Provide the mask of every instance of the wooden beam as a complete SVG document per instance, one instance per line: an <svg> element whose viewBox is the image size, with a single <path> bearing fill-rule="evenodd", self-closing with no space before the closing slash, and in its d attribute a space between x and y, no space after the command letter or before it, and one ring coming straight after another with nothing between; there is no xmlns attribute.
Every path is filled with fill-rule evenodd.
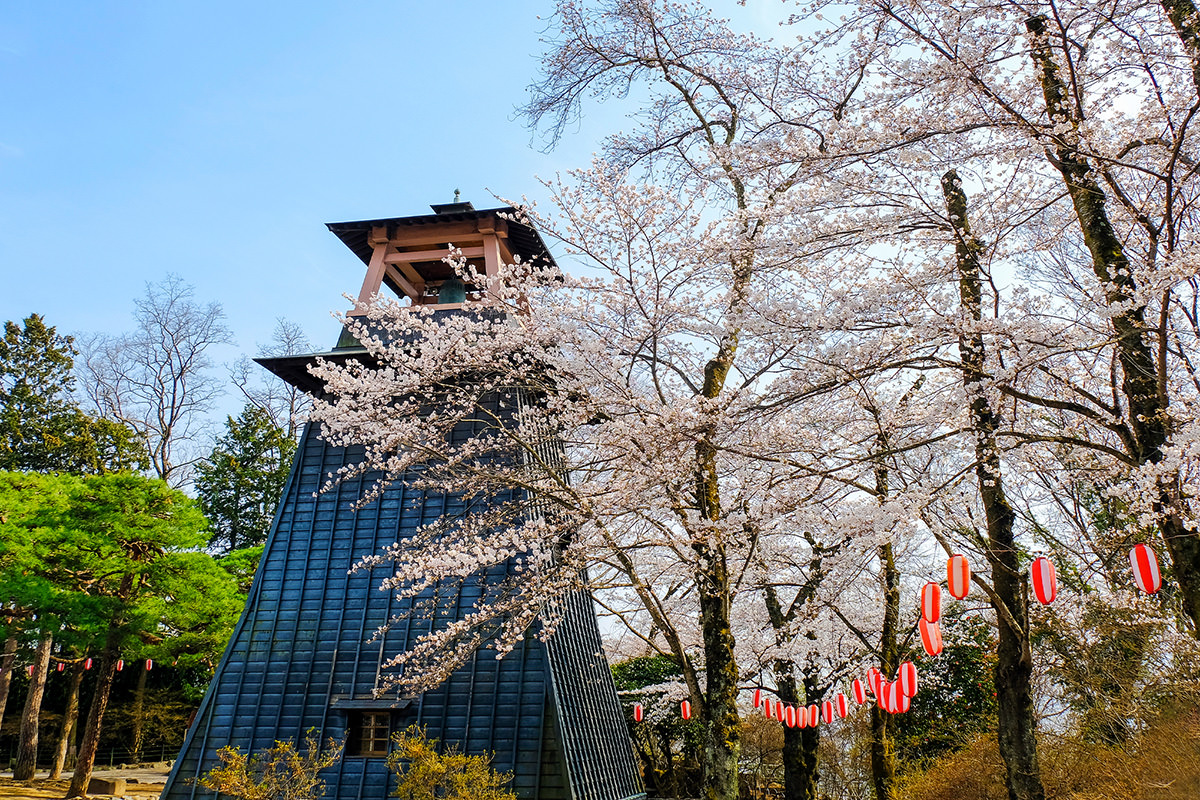
<svg viewBox="0 0 1200 800"><path fill-rule="evenodd" d="M419 291L414 285L392 265L387 265L386 270L387 277L400 287L403 292L412 299L414 305L420 304L420 300L423 295L424 284Z"/></svg>
<svg viewBox="0 0 1200 800"><path fill-rule="evenodd" d="M368 236L368 243L373 246L388 242L387 226L373 226Z"/></svg>
<svg viewBox="0 0 1200 800"><path fill-rule="evenodd" d="M424 278L408 263L401 262L394 266L423 294L425 283Z"/></svg>
<svg viewBox="0 0 1200 800"><path fill-rule="evenodd" d="M377 293L381 287L386 266L385 259L389 247L386 242L375 245L369 265L358 298L358 302L363 303L369 302L372 295Z"/></svg>
<svg viewBox="0 0 1200 800"><path fill-rule="evenodd" d="M389 253L385 258L385 263L392 264L421 262L442 260L448 256L450 251L445 249L429 250ZM477 258L485 255L485 246L461 248L463 258Z"/></svg>
<svg viewBox="0 0 1200 800"><path fill-rule="evenodd" d="M484 239L483 253L487 278L491 279L498 275L501 266L499 246L499 238L494 234L485 234ZM497 293L494 287L489 287L489 295L496 297Z"/></svg>

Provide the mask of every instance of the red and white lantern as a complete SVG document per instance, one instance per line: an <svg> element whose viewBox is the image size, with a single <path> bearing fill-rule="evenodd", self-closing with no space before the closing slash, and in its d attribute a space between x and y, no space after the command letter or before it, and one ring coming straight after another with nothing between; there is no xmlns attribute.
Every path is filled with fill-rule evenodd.
<svg viewBox="0 0 1200 800"><path fill-rule="evenodd" d="M89 657L85 661L85 670L90 670L92 667L93 659Z"/></svg>
<svg viewBox="0 0 1200 800"><path fill-rule="evenodd" d="M682 719L686 720L690 720L691 716L691 710L690 701L684 699L681 703L681 713Z"/></svg>
<svg viewBox="0 0 1200 800"><path fill-rule="evenodd" d="M825 700L822 704L822 714L823 720L827 725L833 721L834 713L833 702L830 700Z"/></svg>
<svg viewBox="0 0 1200 800"><path fill-rule="evenodd" d="M1057 594L1057 584L1055 567L1049 559L1044 557L1037 557L1031 565L1031 576L1035 597L1042 605L1047 605L1053 602Z"/></svg>
<svg viewBox="0 0 1200 800"><path fill-rule="evenodd" d="M886 710L894 714L907 712L910 707L911 699L909 695L904 692L900 681L896 681L890 685L888 693L888 707Z"/></svg>
<svg viewBox="0 0 1200 800"><path fill-rule="evenodd" d="M940 630L940 625L936 623L930 623L923 619L919 621L920 634L923 648L928 655L932 657L939 655L943 650L943 642Z"/></svg>
<svg viewBox="0 0 1200 800"><path fill-rule="evenodd" d="M901 664L899 669L897 682L900 686L900 691L909 698L913 697L917 692L917 671L915 665L910 661L906 661Z"/></svg>
<svg viewBox="0 0 1200 800"><path fill-rule="evenodd" d="M65 664L63 662L59 662L56 667L56 671L62 672L65 668Z"/></svg>
<svg viewBox="0 0 1200 800"><path fill-rule="evenodd" d="M770 698L763 698L761 707L765 718L770 719L772 716L771 706L771 702Z"/></svg>
<svg viewBox="0 0 1200 800"><path fill-rule="evenodd" d="M644 716L644 712L643 707L641 703L635 703L634 708L634 718L636 722L641 722Z"/></svg>
<svg viewBox="0 0 1200 800"><path fill-rule="evenodd" d="M815 727L819 725L820 719L818 705L813 704L808 707L809 727Z"/></svg>
<svg viewBox="0 0 1200 800"><path fill-rule="evenodd" d="M1154 550L1148 544L1138 544L1130 552L1129 556L1134 578L1139 588L1147 594L1155 594L1161 587L1161 577L1158 561Z"/></svg>
<svg viewBox="0 0 1200 800"><path fill-rule="evenodd" d="M921 611L922 619L931 623L936 623L940 621L941 603L941 595L940 586L938 583L930 581L923 586L921 593Z"/></svg>
<svg viewBox="0 0 1200 800"><path fill-rule="evenodd" d="M793 706L789 706L786 708L785 721L787 726L792 728L796 727L797 721L797 709Z"/></svg>
<svg viewBox="0 0 1200 800"><path fill-rule="evenodd" d="M970 568L966 557L960 554L953 554L947 562L948 592L957 599L963 599L969 594L970 574Z"/></svg>
<svg viewBox="0 0 1200 800"><path fill-rule="evenodd" d="M872 667L867 671L868 684L877 698L880 696L883 679L882 673L878 668Z"/></svg>
<svg viewBox="0 0 1200 800"><path fill-rule="evenodd" d="M836 696L835 705L838 716L842 718L848 717L849 709L849 701L847 697L844 693L840 693Z"/></svg>
<svg viewBox="0 0 1200 800"><path fill-rule="evenodd" d="M124 665L124 661L122 660L118 660L116 667L117 672L123 671Z"/></svg>
<svg viewBox="0 0 1200 800"><path fill-rule="evenodd" d="M148 659L147 658L145 667L147 671L151 670L153 665L153 663L152 659Z"/></svg>
<svg viewBox="0 0 1200 800"><path fill-rule="evenodd" d="M880 708L886 711L890 711L889 704L889 697L891 684L885 680L881 680L879 684L879 690L876 694L877 701Z"/></svg>
<svg viewBox="0 0 1200 800"><path fill-rule="evenodd" d="M803 707L796 707L796 727L803 728L808 727L808 719L807 710Z"/></svg>
<svg viewBox="0 0 1200 800"><path fill-rule="evenodd" d="M30 664L27 668L27 672L30 677L32 677L34 670L34 665Z"/></svg>
<svg viewBox="0 0 1200 800"><path fill-rule="evenodd" d="M867 702L867 696L866 689L861 680L856 678L852 683L852 691L855 701L860 705Z"/></svg>
<svg viewBox="0 0 1200 800"><path fill-rule="evenodd" d="M753 697L754 707L756 709L760 708L762 701L762 692L761 688L757 688L759 689L755 689Z"/></svg>

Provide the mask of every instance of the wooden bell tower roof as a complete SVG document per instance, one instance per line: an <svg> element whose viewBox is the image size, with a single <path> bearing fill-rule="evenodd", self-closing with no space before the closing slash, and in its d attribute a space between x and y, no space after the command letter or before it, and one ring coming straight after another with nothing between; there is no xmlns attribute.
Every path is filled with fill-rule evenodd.
<svg viewBox="0 0 1200 800"><path fill-rule="evenodd" d="M433 214L326 224L328 228L368 267L358 298L362 303L386 289L438 313L451 313L462 306L463 297L477 296L482 287L457 281L455 302L444 302L443 289L448 279L454 278L453 271L442 259L449 254L448 244L457 247L479 275L496 275L501 263L511 263L517 259L553 264L553 259L539 233L530 225L516 221L521 215L513 206L476 210L469 201L432 206ZM334 349L317 353L253 359L280 378L310 394L322 393L324 386L307 368L318 357L341 364L351 359L373 364L373 360L365 349L345 331Z"/></svg>
<svg viewBox="0 0 1200 800"><path fill-rule="evenodd" d="M408 297L414 304L440 308L457 307L462 301L445 302L438 292L444 281L454 278L451 268L442 260L450 253L448 245L456 246L480 275L496 275L501 263L510 263L518 257L523 261L552 259L539 233L529 225L515 221L520 215L514 207L475 210L469 201L430 206L435 213L425 215L333 223L326 225L368 268L358 299L364 303L385 286L401 298ZM482 288L468 285L464 288L468 296Z"/></svg>

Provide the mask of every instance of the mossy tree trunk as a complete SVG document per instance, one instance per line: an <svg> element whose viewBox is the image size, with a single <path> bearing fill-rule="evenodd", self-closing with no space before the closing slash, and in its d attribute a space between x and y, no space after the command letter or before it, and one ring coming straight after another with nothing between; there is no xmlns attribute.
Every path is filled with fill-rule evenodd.
<svg viewBox="0 0 1200 800"><path fill-rule="evenodd" d="M956 171L945 172L941 181L949 219L956 238L956 261L961 306L969 326L958 335L965 396L969 402L970 426L975 438L975 475L987 522L986 554L992 571L991 602L998 618L998 643L995 679L998 708L998 737L1000 753L1006 765L1007 787L1011 800L1043 800L1044 792L1038 760L1032 690L1032 655L1029 636L1028 603L1028 584L1020 564L1014 536L1015 513L1006 497L996 434L998 418L988 397L986 381L986 344L978 326L982 319L981 245L971 232L965 195Z"/></svg>
<svg viewBox="0 0 1200 800"><path fill-rule="evenodd" d="M1059 127L1049 140L1053 165L1059 170L1071 199L1085 245L1091 256L1092 270L1102 286L1107 304L1115 312L1109 317L1121 373L1119 390L1127 407L1126 419L1117 431L1131 460L1138 465L1162 463L1170 429L1163 346L1157 358L1151 341L1157 336L1161 344L1168 331L1148 326L1128 259L1107 214L1106 198L1086 157L1078 149L1079 112L1072 106L1052 50L1044 17L1034 16L1025 22L1032 39L1031 51L1043 91L1048 118ZM1177 473L1160 477L1153 504L1178 585L1184 610L1191 621L1194 636L1200 637L1200 533L1186 528L1184 503ZM1163 6L1182 10L1171 17L1184 27L1180 33L1189 48L1198 42L1194 37L1200 23L1190 2L1167 3Z"/></svg>
<svg viewBox="0 0 1200 800"><path fill-rule="evenodd" d="M884 599L884 611L879 650L879 669L888 677L893 676L899 664L898 641L900 576L896 565L893 547L889 541L879 547L880 575ZM895 799L896 761L892 716L881 709L878 702L873 702L870 711L871 732L870 749L871 777L876 800L891 800Z"/></svg>

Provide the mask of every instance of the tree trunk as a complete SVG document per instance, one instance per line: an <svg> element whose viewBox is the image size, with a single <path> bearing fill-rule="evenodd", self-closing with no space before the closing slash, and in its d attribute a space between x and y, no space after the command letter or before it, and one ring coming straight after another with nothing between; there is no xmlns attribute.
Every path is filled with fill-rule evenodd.
<svg viewBox="0 0 1200 800"><path fill-rule="evenodd" d="M895 561L892 543L886 543L879 547L880 566L884 597L884 615L880 643L880 661L879 668L887 677L894 675L899 663L897 636L898 631L900 594L899 589L900 577ZM892 715L884 712L876 701L871 706L871 730L870 753L872 780L876 800L895 800L896 763ZM877 485L881 482L878 474Z"/></svg>
<svg viewBox="0 0 1200 800"><path fill-rule="evenodd" d="M16 653L18 648L18 639L11 635L6 639L3 652L0 656L0 727L2 727L5 708L8 698L11 682L12 673L15 662Z"/></svg>
<svg viewBox="0 0 1200 800"><path fill-rule="evenodd" d="M737 800L739 792L738 781L738 761L740 750L740 719L737 706L738 677L730 615L731 603L728 574L724 548L713 542L696 544L703 577L699 593L700 621L704 642L706 686L704 709L706 723L705 744L702 755L703 781L703 797L707 800Z"/></svg>
<svg viewBox="0 0 1200 800"><path fill-rule="evenodd" d="M110 696L116 671L119 635L114 626L108 635L104 650L101 655L96 687L89 710L74 772L66 797L71 798L85 796L87 786L90 781L98 748L99 736L104 713Z"/></svg>
<svg viewBox="0 0 1200 800"><path fill-rule="evenodd" d="M49 777L52 781L60 779L62 771L66 762L74 735L78 718L80 690L84 675L84 665L83 661L77 661L72 667L71 681L68 692L67 703L57 744L53 766Z"/></svg>
<svg viewBox="0 0 1200 800"><path fill-rule="evenodd" d="M1106 198L1085 158L1075 146L1078 117L1072 109L1046 34L1046 19L1038 15L1025 21L1033 42L1031 53L1039 72L1048 115L1052 121L1071 123L1071 131L1053 136L1054 165L1060 172L1073 204L1085 244L1091 256L1093 272L1104 287L1106 304L1115 310L1110 319L1121 375L1120 391L1127 405L1127 433L1122 437L1125 448L1138 465L1157 464L1163 460L1163 446L1169 435L1168 397L1159 385L1159 368L1148 337L1152 332L1145 320L1145 307L1137 303L1137 287L1121 243L1107 215ZM1178 475L1160 478L1155 506L1163 539L1171 559L1184 610L1191 621L1194 636L1200 637L1200 532L1188 530L1184 524L1184 501L1178 489ZM1163 2L1170 15L1172 8L1181 9L1186 30L1196 31L1199 24L1192 3ZM1184 44L1192 55L1189 43L1197 41L1184 37Z"/></svg>
<svg viewBox="0 0 1200 800"><path fill-rule="evenodd" d="M819 728L804 728L783 726L782 762L784 771L784 800L817 800L817 750L819 743ZM773 669L775 675L778 697L784 702L799 707L812 702L819 702L820 697L813 693L805 692L805 696L801 698L795 677L795 664L789 660L777 660Z"/></svg>
<svg viewBox="0 0 1200 800"><path fill-rule="evenodd" d="M132 711L133 728L132 733L132 756L131 760L135 763L140 763L142 759L142 749L144 741L145 727L145 694L149 669L141 668L134 695L134 703Z"/></svg>
<svg viewBox="0 0 1200 800"><path fill-rule="evenodd" d="M13 772L13 779L24 781L32 780L35 775L39 735L39 717L44 694L53 640L52 636L44 636L39 643L21 720L17 759Z"/></svg>
<svg viewBox="0 0 1200 800"><path fill-rule="evenodd" d="M1193 83L1200 98L1200 14L1192 0L1160 0L1161 5L1166 12L1182 43L1185 50L1192 62Z"/></svg>
<svg viewBox="0 0 1200 800"><path fill-rule="evenodd" d="M1032 663L1027 610L1028 587L1015 545L1013 527L1016 516L1005 495L996 430L998 421L986 393L985 376L986 350L982 334L976 329L960 332L958 343L963 370L964 390L970 405L970 420L975 439L975 474L986 517L987 535L987 557L991 566L994 595L990 598L998 620L998 644L995 683L997 693L999 750L1006 767L1010 800L1043 800L1044 794L1037 753L1031 681ZM978 256L981 246L970 231L965 194L955 170L948 170L941 179L949 218L956 234L956 258L961 306L967 318L978 324L982 318L982 284Z"/></svg>

